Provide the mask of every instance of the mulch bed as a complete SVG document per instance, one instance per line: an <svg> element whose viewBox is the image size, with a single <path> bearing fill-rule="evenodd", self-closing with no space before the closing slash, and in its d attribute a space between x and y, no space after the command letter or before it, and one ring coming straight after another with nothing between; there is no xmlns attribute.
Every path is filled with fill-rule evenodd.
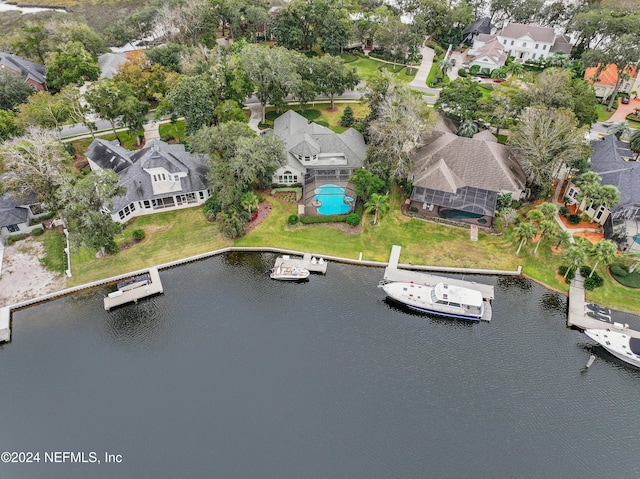
<svg viewBox="0 0 640 479"><path fill-rule="evenodd" d="M569 223L566 217L562 215L559 215L560 219L567 228L572 229L590 228L593 229L599 229L602 227L598 223L586 221L582 221L577 224L573 224ZM572 204L567 206L570 212L569 214L576 214L577 206L574 204Z"/></svg>

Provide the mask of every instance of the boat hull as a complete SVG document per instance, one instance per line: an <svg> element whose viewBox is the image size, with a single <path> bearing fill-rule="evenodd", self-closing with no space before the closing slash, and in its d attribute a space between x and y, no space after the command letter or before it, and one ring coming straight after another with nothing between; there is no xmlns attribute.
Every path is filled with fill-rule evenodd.
<svg viewBox="0 0 640 479"><path fill-rule="evenodd" d="M608 330L600 330L586 329L585 334L595 341L611 354L621 360L635 367L640 368L640 355L633 352L630 343L630 338L625 334L620 332Z"/></svg>
<svg viewBox="0 0 640 479"><path fill-rule="evenodd" d="M479 322L483 318L474 316L462 315L449 312L445 312L418 306L408 303L388 295L388 298L398 304L414 311L424 314L430 314L440 316Z"/></svg>

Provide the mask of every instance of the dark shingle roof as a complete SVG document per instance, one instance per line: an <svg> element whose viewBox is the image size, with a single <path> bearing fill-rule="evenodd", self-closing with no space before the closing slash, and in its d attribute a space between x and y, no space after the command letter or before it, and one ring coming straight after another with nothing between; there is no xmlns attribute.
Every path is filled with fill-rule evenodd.
<svg viewBox="0 0 640 479"><path fill-rule="evenodd" d="M628 143L616 140L615 135L606 135L603 140L593 142L592 161L591 169L602 177L602 184L617 186L620 193L620 202L611 209L615 211L634 205L640 205L640 162L630 161L625 161L624 158L635 158L635 154L629 148Z"/></svg>
<svg viewBox="0 0 640 479"><path fill-rule="evenodd" d="M95 138L91 144L85 156L91 160L102 169L111 169L118 173L133 163L129 158L131 152L120 146L116 140L111 141Z"/></svg>
<svg viewBox="0 0 640 479"><path fill-rule="evenodd" d="M43 85L45 84L45 68L44 66L27 60L21 57L5 52L0 52L0 68L5 67L20 73L25 80L31 79L32 80Z"/></svg>
<svg viewBox="0 0 640 479"><path fill-rule="evenodd" d="M470 34L478 33L482 33L489 34L492 28L491 24L490 17L484 17L472 23L465 28L462 33L463 37Z"/></svg>
<svg viewBox="0 0 640 479"><path fill-rule="evenodd" d="M25 203L17 200L8 194L0 195L0 228L3 227L26 222L28 218L28 212L26 208L20 206Z"/></svg>

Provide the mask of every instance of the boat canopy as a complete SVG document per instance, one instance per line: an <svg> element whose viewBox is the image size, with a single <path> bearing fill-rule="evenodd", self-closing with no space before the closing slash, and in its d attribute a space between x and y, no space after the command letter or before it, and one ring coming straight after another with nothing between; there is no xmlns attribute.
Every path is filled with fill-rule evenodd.
<svg viewBox="0 0 640 479"><path fill-rule="evenodd" d="M458 303L470 306L481 307L483 303L482 295L480 291L470 289L458 286L450 285L443 283L437 283L434 289L437 298L444 301Z"/></svg>
<svg viewBox="0 0 640 479"><path fill-rule="evenodd" d="M640 356L640 339L638 338L630 338L629 343L630 350L635 354L639 356Z"/></svg>

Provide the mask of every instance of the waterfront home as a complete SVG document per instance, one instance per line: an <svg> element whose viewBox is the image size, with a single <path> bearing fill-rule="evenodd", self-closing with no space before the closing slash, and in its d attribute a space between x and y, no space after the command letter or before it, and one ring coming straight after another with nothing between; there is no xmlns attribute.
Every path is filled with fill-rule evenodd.
<svg viewBox="0 0 640 479"><path fill-rule="evenodd" d="M591 169L600 176L602 185L614 185L620 193L620 199L618 203L610 208L586 198L578 205L581 211L597 223L604 226L605 237L617 240L622 250L640 250L640 162L635 161L636 154L631 151L627 142L619 141L615 135L611 134L592 143ZM569 181L565 196L571 203L577 203L579 188Z"/></svg>
<svg viewBox="0 0 640 479"><path fill-rule="evenodd" d="M38 223L31 226L32 220L47 215L42 210L39 205L34 203L35 199L35 195L26 200L20 200L15 198L9 194L6 193L0 196L0 242L4 243L9 236L13 236L28 233L36 229L42 229L42 224Z"/></svg>
<svg viewBox="0 0 640 479"><path fill-rule="evenodd" d="M616 64L610 64L601 69L602 65L595 67L586 68L584 75L585 80L593 84L597 98L607 98L612 94L619 81L618 68ZM640 80L638 77L638 68L634 65L628 65L623 69L624 76L617 92L630 94L632 92L637 92L640 88Z"/></svg>
<svg viewBox="0 0 640 479"><path fill-rule="evenodd" d="M304 184L305 214L313 214L314 204L314 192L316 188L326 184L336 185L344 189L348 188L348 180L355 170L363 165L366 155L366 147L363 135L352 127L339 135L330 129L316 123L309 123L306 118L291 109L277 118L274 123L273 133L284 140L287 159L285 165L277 169L272 178L272 183L281 185Z"/></svg>
<svg viewBox="0 0 640 479"><path fill-rule="evenodd" d="M109 212L114 221L123 223L134 217L164 211L202 205L210 196L206 177L209 170L208 158L187 152L182 144L168 144L159 140L154 140L146 144L142 149L134 151L127 150L118 145L117 141L112 142L95 138L86 154L92 170L109 168L119 175L119 184L127 189L127 195L113 198L114 208Z"/></svg>
<svg viewBox="0 0 640 479"><path fill-rule="evenodd" d="M34 90L41 91L46 90L45 70L45 66L29 61L19 56L0 51L0 71L8 71L14 74L21 76L27 84L31 86Z"/></svg>
<svg viewBox="0 0 640 479"><path fill-rule="evenodd" d="M481 34L490 34L492 30L491 19L490 17L485 17L480 19L479 19L467 26L462 32L463 39L463 43L469 46L473 45L473 44L477 37Z"/></svg>
<svg viewBox="0 0 640 479"><path fill-rule="evenodd" d="M413 186L408 209L410 213L429 218L441 218L488 227L493 223L498 195L510 193L515 200L524 197L526 176L521 166L507 146L499 144L489 130L484 130L471 138L462 137L455 134L441 122L425 140L424 145L415 152L412 174Z"/></svg>

